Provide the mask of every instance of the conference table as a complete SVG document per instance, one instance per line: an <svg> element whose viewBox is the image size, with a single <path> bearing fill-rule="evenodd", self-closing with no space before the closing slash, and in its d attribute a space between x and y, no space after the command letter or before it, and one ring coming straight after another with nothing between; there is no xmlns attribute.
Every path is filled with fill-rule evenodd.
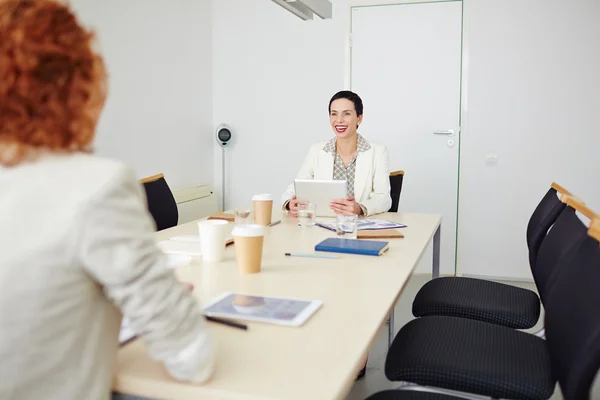
<svg viewBox="0 0 600 400"><path fill-rule="evenodd" d="M194 293L204 305L225 291L323 301L321 308L301 327L287 327L266 323L245 321L249 327L246 331L219 324L208 322L217 350L215 373L209 382L200 385L177 381L169 376L161 363L150 358L141 340L133 340L118 351L113 390L124 398L142 398L179 400L196 399L250 399L254 400L343 399L349 392L377 333L390 316L390 341L394 332L393 309L407 281L431 240L433 244L432 278L439 276L439 261L441 216L433 214L385 213L374 217L405 224L400 230L405 238L383 239L390 242L389 250L381 256L338 254L339 259L324 259L285 256L285 253L313 253L316 244L329 237L335 237L336 233L317 226L298 227L297 220L276 209L273 214L273 221L281 219L281 223L267 228L264 240L262 269L260 273L244 275L238 273L234 244L227 247L224 261L217 263L203 263L201 258L193 258L190 264L173 269L178 279L194 285ZM192 222L155 233L159 241L182 235L198 235L197 222Z"/></svg>

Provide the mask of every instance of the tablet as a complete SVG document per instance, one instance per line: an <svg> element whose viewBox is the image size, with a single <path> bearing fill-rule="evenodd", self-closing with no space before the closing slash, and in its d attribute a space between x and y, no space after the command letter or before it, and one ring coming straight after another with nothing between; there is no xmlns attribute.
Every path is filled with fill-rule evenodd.
<svg viewBox="0 0 600 400"><path fill-rule="evenodd" d="M347 180L323 180L297 179L294 181L295 187L295 192L297 199L308 201L316 205L316 216L321 217L335 217L336 215L331 209L329 205L333 199L342 199L347 197Z"/></svg>
<svg viewBox="0 0 600 400"><path fill-rule="evenodd" d="M303 325L322 305L322 301L312 300L305 300L290 298L265 296L242 293L226 292L214 299L204 307L204 313L208 316L264 322L295 327Z"/></svg>

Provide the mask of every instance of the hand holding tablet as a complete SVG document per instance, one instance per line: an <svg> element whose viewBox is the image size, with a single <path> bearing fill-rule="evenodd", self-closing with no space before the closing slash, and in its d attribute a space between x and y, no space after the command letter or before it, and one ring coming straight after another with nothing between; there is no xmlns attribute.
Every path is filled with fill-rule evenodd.
<svg viewBox="0 0 600 400"><path fill-rule="evenodd" d="M333 200L338 199L347 199L347 180L324 180L302 179L297 179L294 181L296 198L300 201L307 201L316 204L316 215L319 217L335 217L336 215L330 205Z"/></svg>

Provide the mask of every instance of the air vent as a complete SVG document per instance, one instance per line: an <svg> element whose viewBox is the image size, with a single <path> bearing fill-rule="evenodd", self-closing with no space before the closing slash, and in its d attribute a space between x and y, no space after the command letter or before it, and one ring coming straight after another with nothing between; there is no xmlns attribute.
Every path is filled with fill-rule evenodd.
<svg viewBox="0 0 600 400"><path fill-rule="evenodd" d="M271 0L303 20L312 20L314 15L316 15L323 19L332 19L332 5L330 1L326 0Z"/></svg>

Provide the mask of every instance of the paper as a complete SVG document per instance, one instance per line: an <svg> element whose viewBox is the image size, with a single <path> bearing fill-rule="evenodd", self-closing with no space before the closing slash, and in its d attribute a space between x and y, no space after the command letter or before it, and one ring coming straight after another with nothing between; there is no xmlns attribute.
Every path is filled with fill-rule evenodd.
<svg viewBox="0 0 600 400"><path fill-rule="evenodd" d="M165 253L169 255L180 255L194 257L201 257L201 248L199 235L181 235L179 236L175 236L167 240L164 240L157 243L158 247ZM229 236L226 239L225 245L233 244L233 237ZM173 263L181 262L181 260L174 260Z"/></svg>
<svg viewBox="0 0 600 400"><path fill-rule="evenodd" d="M175 254L166 254L167 258L167 267L170 268L175 268L182 267L187 265L191 262L191 258L189 255Z"/></svg>
<svg viewBox="0 0 600 400"><path fill-rule="evenodd" d="M179 236L175 236L170 238L169 240L184 242L188 242L199 243L200 239L200 237L196 235L183 235ZM225 240L225 244L227 245L232 244L234 240L232 236L227 236Z"/></svg>
<svg viewBox="0 0 600 400"><path fill-rule="evenodd" d="M171 240L164 240L157 243L158 247L165 253L168 254L185 255L190 256L197 257L201 256L201 247L199 242L191 242Z"/></svg>
<svg viewBox="0 0 600 400"><path fill-rule="evenodd" d="M365 230L389 229L403 228L407 226L406 225L380 219L365 219L360 221L359 219L357 229L360 230L364 229Z"/></svg>
<svg viewBox="0 0 600 400"><path fill-rule="evenodd" d="M194 242L199 243L200 239L198 235L183 235L179 236L175 236L168 239L171 240L185 242Z"/></svg>
<svg viewBox="0 0 600 400"><path fill-rule="evenodd" d="M402 228L406 227L406 225L380 219L359 219L357 222L357 230L369 230L392 229ZM336 231L336 222L330 223L319 222L318 225L331 230Z"/></svg>

